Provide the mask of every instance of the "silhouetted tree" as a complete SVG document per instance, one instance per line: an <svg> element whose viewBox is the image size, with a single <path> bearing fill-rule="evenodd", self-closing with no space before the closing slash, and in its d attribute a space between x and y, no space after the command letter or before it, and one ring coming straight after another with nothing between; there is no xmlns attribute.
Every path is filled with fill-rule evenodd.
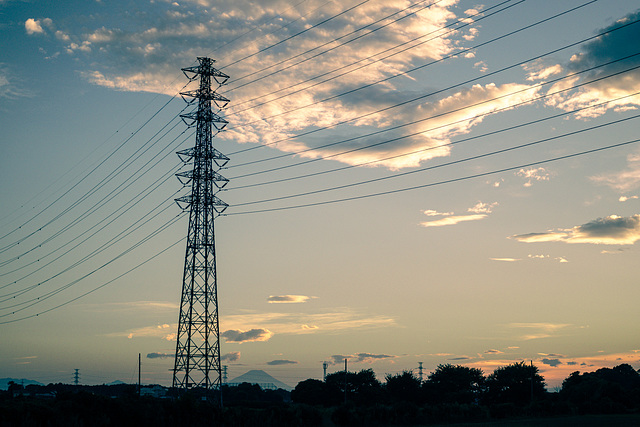
<svg viewBox="0 0 640 427"><path fill-rule="evenodd" d="M459 365L446 364L444 365L439 365L433 373L429 375L426 387L429 388L431 400L441 403L471 403L475 401L480 397L485 381L482 370L475 368L471 368Z"/></svg>
<svg viewBox="0 0 640 427"><path fill-rule="evenodd" d="M579 412L584 413L614 413L634 409L640 409L640 374L627 364L622 364L612 368L602 368L590 373L581 374L577 371L573 373L563 381L560 397Z"/></svg>
<svg viewBox="0 0 640 427"><path fill-rule="evenodd" d="M486 378L486 399L488 403L511 403L521 405L531 402L532 395L534 399L544 397L546 393L545 387L544 378L538 374L538 368L535 366L527 365L524 361L515 363L502 367L498 368L490 375Z"/></svg>
<svg viewBox="0 0 640 427"><path fill-rule="evenodd" d="M339 392L338 388L332 392L331 391L326 383L322 381L314 379L308 379L298 383L291 393L292 402L314 405L330 405L338 403L336 397Z"/></svg>
<svg viewBox="0 0 640 427"><path fill-rule="evenodd" d="M406 370L401 373L394 375L386 375L386 390L391 400L417 403L420 399L421 395L420 381L410 370Z"/></svg>
<svg viewBox="0 0 640 427"><path fill-rule="evenodd" d="M369 403L373 403L379 400L382 394L382 387L380 383L376 378L374 371L371 369L365 369L357 373L347 372L346 377L347 400L358 404ZM345 382L345 371L340 371L327 375L325 382L330 393L336 389L342 396L342 401L344 400Z"/></svg>

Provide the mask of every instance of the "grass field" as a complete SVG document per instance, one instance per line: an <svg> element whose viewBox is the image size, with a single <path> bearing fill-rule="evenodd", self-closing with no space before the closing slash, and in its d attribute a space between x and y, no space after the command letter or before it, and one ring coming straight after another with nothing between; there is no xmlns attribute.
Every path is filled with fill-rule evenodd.
<svg viewBox="0 0 640 427"><path fill-rule="evenodd" d="M438 425L442 427L446 426L465 427L508 427L512 426L523 427L618 427L640 427L640 414L624 415L590 415L561 417L526 419L513 419L500 421L473 423L451 424Z"/></svg>

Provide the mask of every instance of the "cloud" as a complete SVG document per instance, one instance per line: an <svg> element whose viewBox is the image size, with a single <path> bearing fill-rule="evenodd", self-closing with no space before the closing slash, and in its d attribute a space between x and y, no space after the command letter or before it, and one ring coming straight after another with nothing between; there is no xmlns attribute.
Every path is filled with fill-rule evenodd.
<svg viewBox="0 0 640 427"><path fill-rule="evenodd" d="M33 34L40 34L44 33L44 30L41 25L41 21L30 18L25 21L25 29L27 33L28 34L32 35Z"/></svg>
<svg viewBox="0 0 640 427"><path fill-rule="evenodd" d="M331 355L329 363L333 365L343 364L345 359L353 363L366 363L370 364L382 360L390 360L398 357L394 355L381 354L363 353L357 353L350 355Z"/></svg>
<svg viewBox="0 0 640 427"><path fill-rule="evenodd" d="M437 227L451 225L455 225L462 222L481 220L488 216L485 214L477 214L475 215L451 216L439 220L422 222L419 224L423 227Z"/></svg>
<svg viewBox="0 0 640 427"><path fill-rule="evenodd" d="M220 46L233 42L235 46L216 60L234 78L221 90L233 100L227 110L231 123L220 137L242 143L270 144L276 142L279 150L286 152L306 151L301 157L335 156L335 160L351 165L375 161L377 166L397 169L416 166L430 159L449 155L451 138L468 132L483 120L482 116L532 99L540 89L538 84L474 85L449 94L395 108L392 114L381 110L425 94L425 87L410 88L404 82L413 78L409 73L398 79L386 79L392 76L399 76L417 66L455 54L465 48L463 44L479 36L480 27L468 27L425 40L425 35L439 30L459 19L470 19L468 13L478 13L477 8L461 11L454 0L441 1L404 17L401 25L391 25L356 42L345 44L313 58L313 63L301 62L299 66L270 68L267 73L278 72L251 85L242 86L260 75L254 73L307 50L333 41L351 30L397 12L398 2L364 2L348 14L339 15L346 8L341 2L330 2L314 11L314 21L326 21L312 33L296 38L296 43L273 44L281 38L273 33L274 18L287 20L287 31L292 34L309 28L309 20L300 18L305 14L305 7L288 7L285 12L274 4L256 0L225 2L218 0L188 0L175 7L168 2L152 2L150 13L136 15L134 25L121 25L116 16L98 23L86 22L77 30L70 28L55 29L55 41L70 55L82 55L90 65L79 71L82 77L94 84L122 91L143 91L175 95L185 81L175 78L180 75L179 67L191 65L195 57L210 51L212 39ZM376 136L353 138L331 147L326 147L327 139L336 140L413 122ZM290 140L291 136L312 129L335 126L339 123L348 123L322 137L310 135ZM351 71L338 78L327 79L322 74L341 69ZM241 39L246 21L251 23L252 40ZM414 38L411 49L389 50ZM355 89L384 79L382 83L359 90ZM478 67L485 71L486 65L479 62Z"/></svg>
<svg viewBox="0 0 640 427"><path fill-rule="evenodd" d="M485 351L484 354L503 354L503 352L495 349L492 349Z"/></svg>
<svg viewBox="0 0 640 427"><path fill-rule="evenodd" d="M239 360L241 356L241 352L237 351L232 351L221 356L221 361L231 362L235 362Z"/></svg>
<svg viewBox="0 0 640 427"><path fill-rule="evenodd" d="M579 118L588 118L600 116L609 110L622 111L640 106L640 97L636 95L616 101L613 100L640 91L640 71L636 69L598 82L567 93L555 95L548 100L546 104L568 111L602 102L610 101L603 106L596 109L589 109L575 115ZM640 29L638 25L629 25L628 27L606 34L584 45L582 52L572 56L565 67L569 75L574 72L623 58L636 53L637 41L640 37ZM640 60L637 56L613 63L593 71L576 76L569 82L556 83L549 91L553 92L559 89L625 70L640 64ZM640 18L640 11L628 15L609 26L598 32L608 31L629 23Z"/></svg>
<svg viewBox="0 0 640 427"><path fill-rule="evenodd" d="M570 324L539 323L512 323L507 326L516 329L527 329L533 331L519 336L519 339L526 340L538 339L547 338L557 334L557 332L570 326Z"/></svg>
<svg viewBox="0 0 640 427"><path fill-rule="evenodd" d="M493 261L506 262L514 262L521 261L521 259L509 258L491 258L489 259Z"/></svg>
<svg viewBox="0 0 640 427"><path fill-rule="evenodd" d="M477 204L470 208L468 208L468 212L470 212L478 214L488 214L492 213L493 208L497 206L498 206L498 202L488 203L478 202Z"/></svg>
<svg viewBox="0 0 640 427"><path fill-rule="evenodd" d="M174 358L176 354L172 353L164 353L152 352L154 353L149 353L145 356L150 359L163 358Z"/></svg>
<svg viewBox="0 0 640 427"><path fill-rule="evenodd" d="M176 338L176 333L171 331L177 330L177 324L163 324L159 325L149 326L139 328L131 329L124 332L109 333L105 336L112 337L126 337L129 339L144 337L154 337L161 338L168 341L174 341Z"/></svg>
<svg viewBox="0 0 640 427"><path fill-rule="evenodd" d="M260 329L252 329L247 331L237 330L228 330L222 333L221 337L225 338L226 342L240 343L247 342L253 342L268 341L272 337L273 333L266 329L258 328Z"/></svg>
<svg viewBox="0 0 640 427"><path fill-rule="evenodd" d="M473 357L463 356L459 356L461 357L450 358L446 360L450 360L455 361L467 360L471 360L472 358Z"/></svg>
<svg viewBox="0 0 640 427"><path fill-rule="evenodd" d="M7 69L3 63L0 63L0 98L11 99L15 99L23 97L32 97L34 96L33 92L27 89L23 88L21 82Z"/></svg>
<svg viewBox="0 0 640 427"><path fill-rule="evenodd" d="M549 242L582 243L597 244L620 245L631 245L640 239L640 213L629 217L624 217L612 215L594 220L579 226L576 226L570 229L563 229L541 233L531 233L511 236L510 238L526 243Z"/></svg>
<svg viewBox="0 0 640 427"><path fill-rule="evenodd" d="M301 295L283 295L275 296L271 295L273 296L269 296L268 301L270 303L303 303L313 297Z"/></svg>
<svg viewBox="0 0 640 427"><path fill-rule="evenodd" d="M227 330L244 331L248 329L262 331L266 325L270 334L297 334L320 333L335 334L354 329L375 329L393 327L398 327L395 319L388 316L364 313L345 308L327 312L313 313L293 313L259 312L227 315L221 318L221 330ZM153 337L171 341L176 341L177 324L170 324L147 326L106 334L107 337L119 338L124 337L131 339L135 337Z"/></svg>
<svg viewBox="0 0 640 427"><path fill-rule="evenodd" d="M283 359L279 359L268 362L267 361L267 365L273 366L286 365L297 364L300 362L296 361L289 360Z"/></svg>
<svg viewBox="0 0 640 427"><path fill-rule="evenodd" d="M439 212L435 210L424 210L423 213L428 216L450 216L454 214L453 212Z"/></svg>
<svg viewBox="0 0 640 427"><path fill-rule="evenodd" d="M620 202L625 202L632 199L638 199L638 196L634 196L636 195L632 196L620 196L619 199Z"/></svg>
<svg viewBox="0 0 640 427"><path fill-rule="evenodd" d="M546 365L553 367L556 367L563 364L563 362L558 359L554 359L544 358L539 361L543 364Z"/></svg>
<svg viewBox="0 0 640 427"><path fill-rule="evenodd" d="M637 151L627 156L627 166L622 170L610 173L590 177L591 180L597 183L609 186L609 187L621 192L627 192L640 187L640 151ZM623 202L632 199L637 199L639 196L633 196L627 197L621 196L619 201Z"/></svg>
<svg viewBox="0 0 640 427"><path fill-rule="evenodd" d="M280 334L339 333L343 331L355 329L375 329L398 326L393 318L377 314L373 315L346 308L327 312L309 313L295 313L261 312L228 315L221 319L224 327L230 329L239 329L268 327L274 333Z"/></svg>
<svg viewBox="0 0 640 427"><path fill-rule="evenodd" d="M550 180L551 174L541 167L537 168L533 168L521 169L514 174L525 179L526 181L524 185L525 187L529 187L533 185L532 182L535 181L546 181Z"/></svg>

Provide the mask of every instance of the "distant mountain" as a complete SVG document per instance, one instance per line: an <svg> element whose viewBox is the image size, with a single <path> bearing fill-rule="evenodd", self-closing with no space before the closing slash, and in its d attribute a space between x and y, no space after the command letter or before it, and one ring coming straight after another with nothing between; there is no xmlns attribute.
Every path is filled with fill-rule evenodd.
<svg viewBox="0 0 640 427"><path fill-rule="evenodd" d="M9 382L13 381L14 383L24 385L24 386L31 385L41 385L39 386L45 385L39 382L31 380L26 379L4 378L0 378L0 389L3 390L8 390L9 384Z"/></svg>
<svg viewBox="0 0 640 427"><path fill-rule="evenodd" d="M117 385L128 384L124 382L119 380L114 380L116 381L111 382L105 385Z"/></svg>
<svg viewBox="0 0 640 427"><path fill-rule="evenodd" d="M236 384L245 383L256 384L260 385L273 384L275 387L290 391L294 388L278 380L270 375L264 371L260 370L251 370L246 373L227 382L230 384Z"/></svg>

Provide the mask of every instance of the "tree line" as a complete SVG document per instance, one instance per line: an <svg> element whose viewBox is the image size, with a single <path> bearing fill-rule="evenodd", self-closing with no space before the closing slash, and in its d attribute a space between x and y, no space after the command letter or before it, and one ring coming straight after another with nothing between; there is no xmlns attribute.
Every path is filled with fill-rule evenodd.
<svg viewBox="0 0 640 427"><path fill-rule="evenodd" d="M365 369L358 372L338 372L327 375L325 380L308 379L300 382L291 393L284 390L262 390L259 386L246 383L231 387L223 385L224 408L219 407L219 395L203 399L202 391L183 394L173 390L169 398L139 397L134 385L100 386L78 386L55 384L44 386L12 384L9 391L0 392L0 426L117 426L136 425L172 426L179 425L202 426L305 426L413 426L521 418L571 416L590 414L623 414L628 425L640 425L640 373L627 364L585 373L575 372L565 379L559 392L549 393L545 388L545 381L535 365L519 362L498 368L486 377L480 369L450 364L439 365L423 382L410 371L386 375L383 382L377 379L372 369Z"/></svg>

